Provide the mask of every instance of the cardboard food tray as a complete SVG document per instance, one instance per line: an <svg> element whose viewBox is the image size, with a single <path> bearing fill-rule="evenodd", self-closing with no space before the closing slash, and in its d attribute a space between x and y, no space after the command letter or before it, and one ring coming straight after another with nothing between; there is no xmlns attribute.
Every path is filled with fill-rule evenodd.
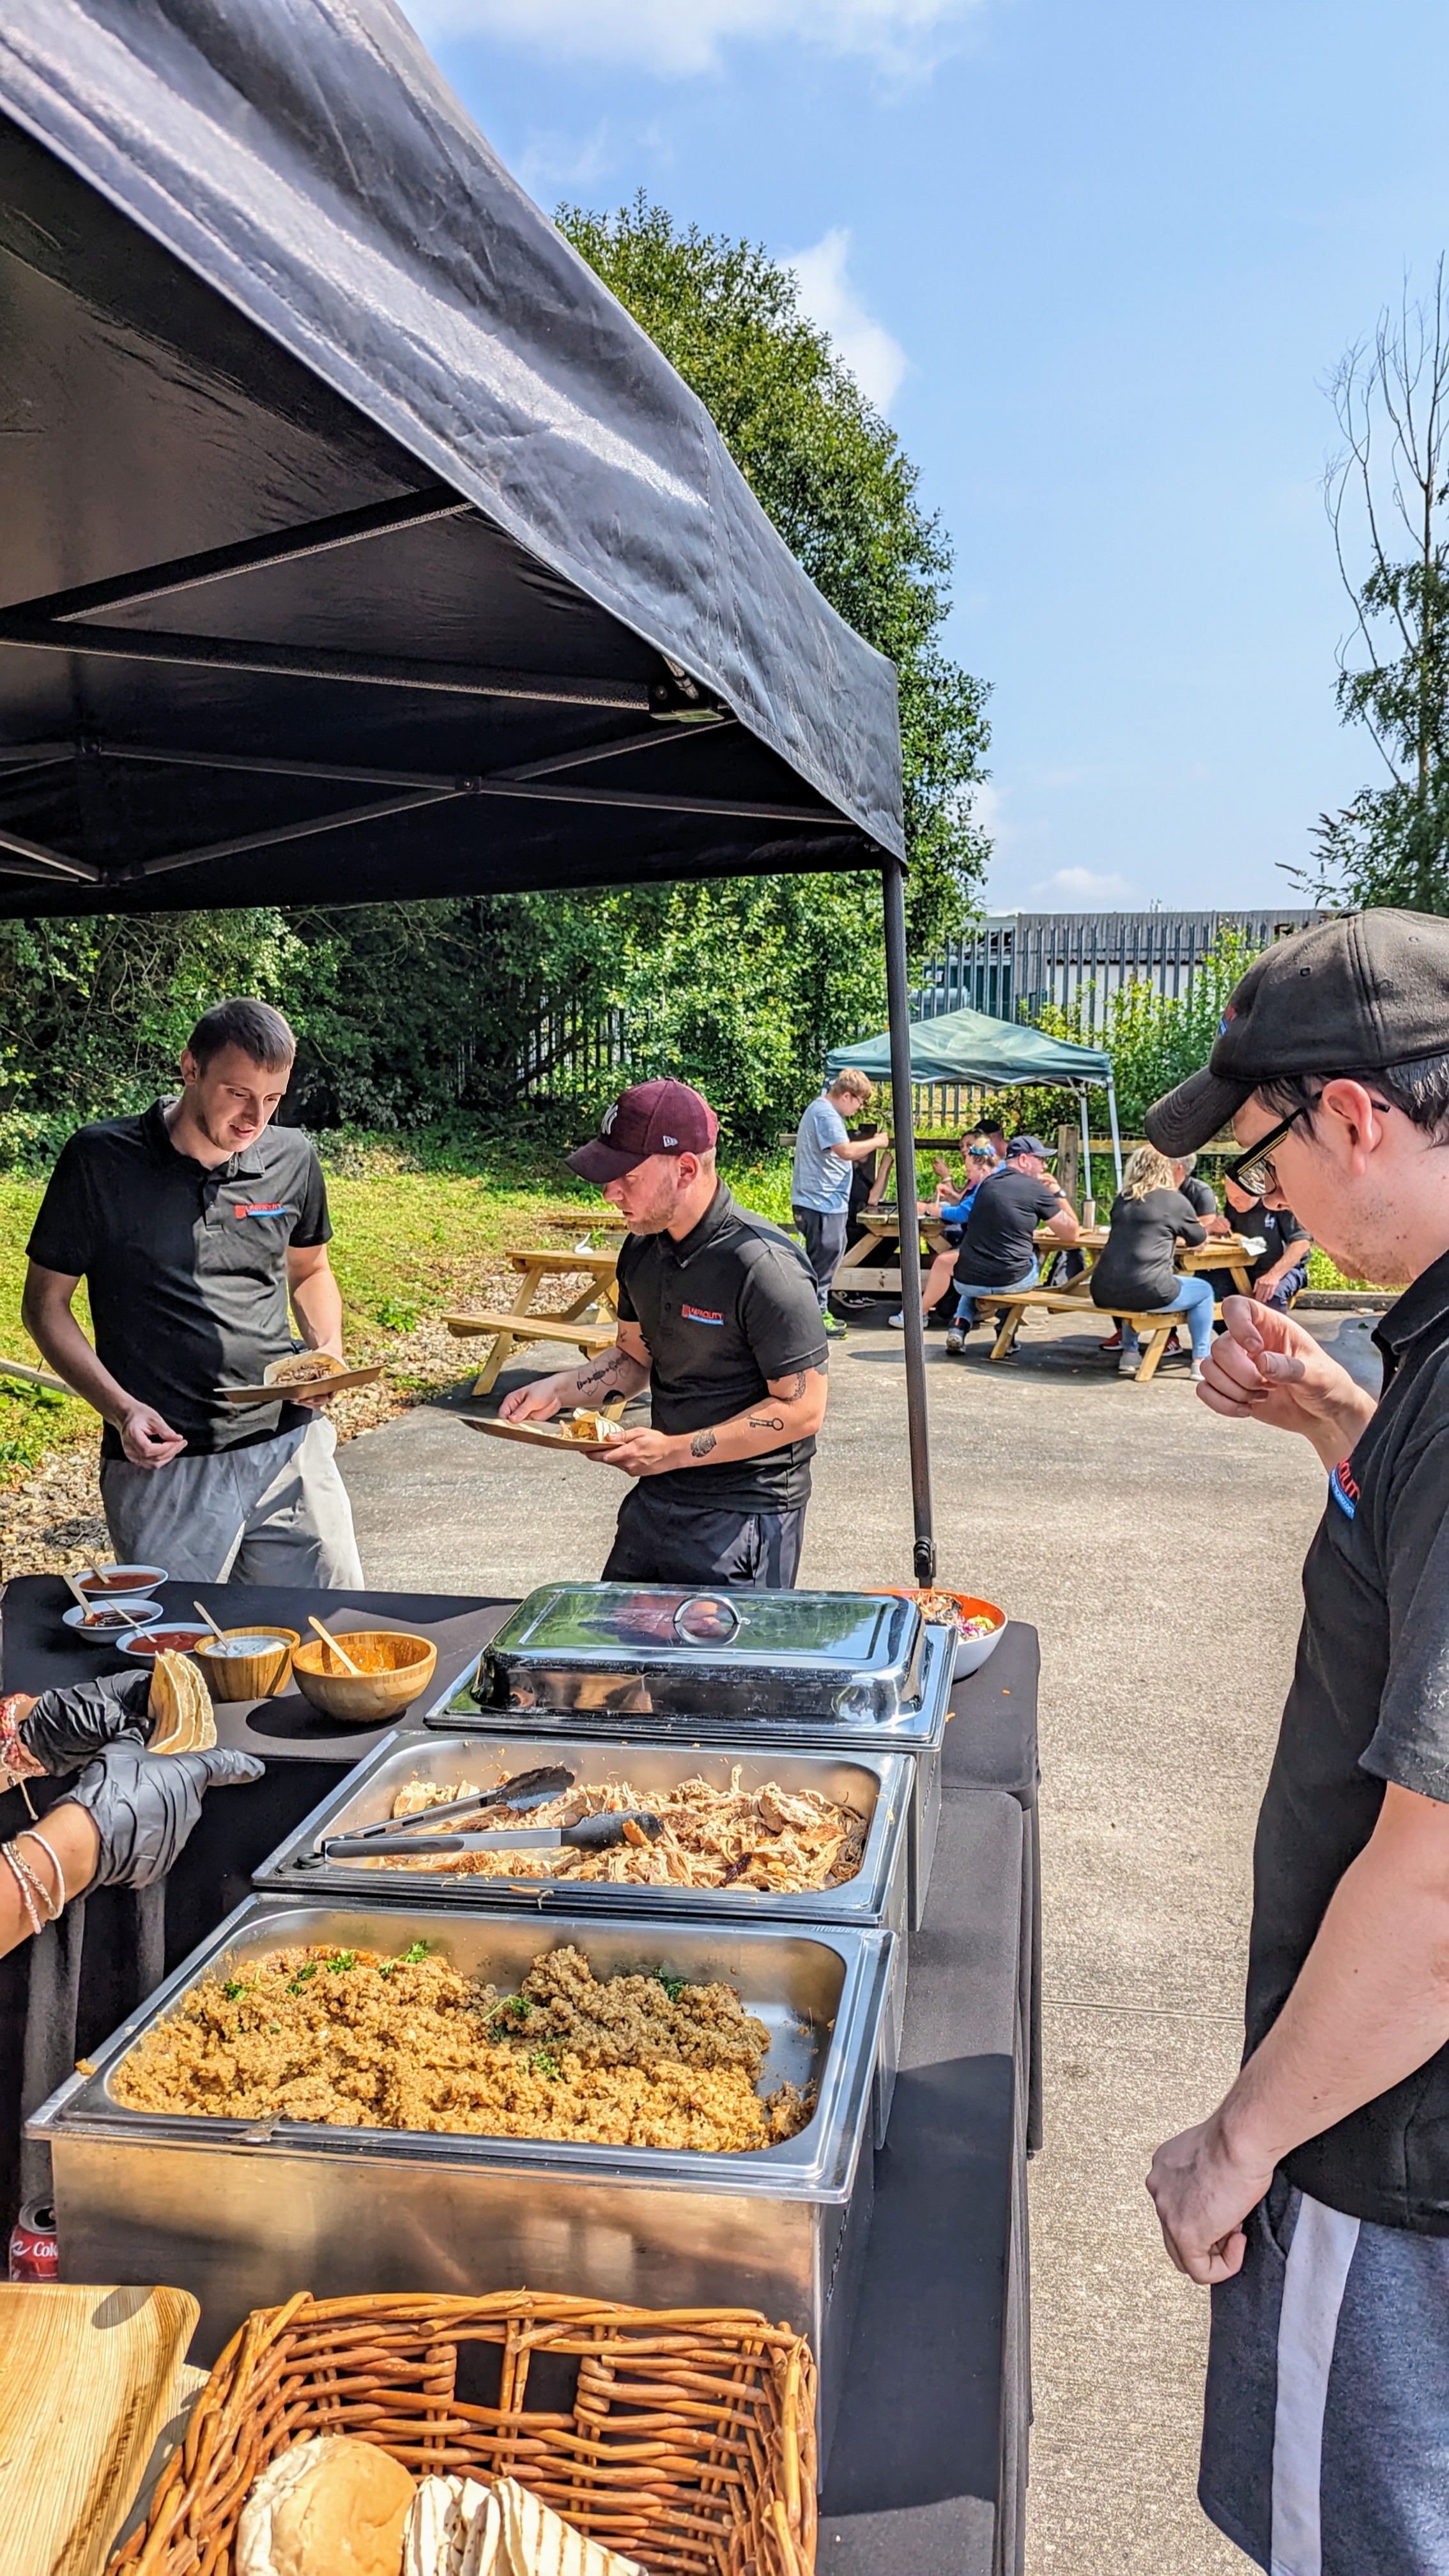
<svg viewBox="0 0 1449 2576"><path fill-rule="evenodd" d="M581 1456L594 1457L604 1456L613 1444L579 1441L545 1425L509 1422L493 1417L460 1416L466 1426L486 1435Z"/></svg>
<svg viewBox="0 0 1449 2576"><path fill-rule="evenodd" d="M298 1387L278 1385L218 1389L223 1401L237 1405L292 1401L301 1395L312 1396L322 1387L329 1396L375 1383L383 1375L383 1364L345 1371L319 1381L309 1381Z"/></svg>

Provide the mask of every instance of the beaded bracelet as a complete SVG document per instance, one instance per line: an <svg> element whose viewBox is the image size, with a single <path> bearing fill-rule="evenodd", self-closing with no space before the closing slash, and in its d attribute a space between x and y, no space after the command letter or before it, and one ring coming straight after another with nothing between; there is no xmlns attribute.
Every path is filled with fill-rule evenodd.
<svg viewBox="0 0 1449 2576"><path fill-rule="evenodd" d="M4 1786L16 1786L28 1778L45 1776L45 1766L21 1739L19 1730L35 1703L30 1694L16 1693L0 1699L0 1772L5 1775Z"/></svg>

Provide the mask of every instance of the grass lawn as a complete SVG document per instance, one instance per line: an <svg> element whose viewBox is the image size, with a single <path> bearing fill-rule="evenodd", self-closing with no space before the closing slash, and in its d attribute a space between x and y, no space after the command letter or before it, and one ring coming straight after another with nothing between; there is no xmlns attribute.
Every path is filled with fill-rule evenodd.
<svg viewBox="0 0 1449 2576"><path fill-rule="evenodd" d="M456 1151L449 1169L446 1144L431 1138L348 1138L318 1139L327 1173L334 1237L330 1253L344 1298L346 1351L353 1360L390 1359L394 1390L406 1401L465 1373L469 1357L489 1347L453 1342L437 1330L436 1319L445 1308L492 1303L513 1275L503 1268L506 1251L540 1240L564 1244L567 1231L540 1232L547 1211L578 1205L580 1234L600 1202L598 1193L567 1173L556 1153ZM0 1379L0 1494L24 1483L54 1452L96 1440L96 1417L80 1400ZM0 1176L0 1357L35 1365L41 1360L18 1320L25 1272L25 1246L45 1185L40 1178ZM783 1157L725 1171L737 1195L764 1214L789 1221L789 1161ZM89 1329L82 1291L76 1310Z"/></svg>

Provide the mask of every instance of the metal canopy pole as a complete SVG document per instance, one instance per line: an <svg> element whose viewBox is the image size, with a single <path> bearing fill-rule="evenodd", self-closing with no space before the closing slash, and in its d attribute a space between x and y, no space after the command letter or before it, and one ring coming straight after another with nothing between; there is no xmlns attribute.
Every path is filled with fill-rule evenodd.
<svg viewBox="0 0 1449 2576"><path fill-rule="evenodd" d="M1078 1102L1083 1151L1083 1198L1094 1199L1091 1168L1090 1128L1087 1085L1083 1084L1078 1087Z"/></svg>
<svg viewBox="0 0 1449 2576"><path fill-rule="evenodd" d="M888 858L882 870L896 1185L901 1230L899 1237L914 1535L914 1578L919 1585L933 1584L936 1571L936 1550L933 1532L921 1287L919 1227L914 1220L917 1203L904 897L905 865Z"/></svg>
<svg viewBox="0 0 1449 2576"><path fill-rule="evenodd" d="M1106 1085L1116 1187L1119 1195L1122 1188L1123 1173L1114 1077L1109 1072Z"/></svg>

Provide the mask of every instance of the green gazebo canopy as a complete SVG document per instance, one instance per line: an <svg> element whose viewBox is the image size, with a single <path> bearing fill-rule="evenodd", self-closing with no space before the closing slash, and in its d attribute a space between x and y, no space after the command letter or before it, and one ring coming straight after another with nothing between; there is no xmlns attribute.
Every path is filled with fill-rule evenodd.
<svg viewBox="0 0 1449 2576"><path fill-rule="evenodd" d="M1109 1053L1054 1038L1034 1028L963 1008L909 1026L912 1081L924 1085L1112 1084L1112 1065ZM831 1076L853 1066L875 1081L890 1081L890 1035L884 1034L832 1050L825 1061Z"/></svg>

